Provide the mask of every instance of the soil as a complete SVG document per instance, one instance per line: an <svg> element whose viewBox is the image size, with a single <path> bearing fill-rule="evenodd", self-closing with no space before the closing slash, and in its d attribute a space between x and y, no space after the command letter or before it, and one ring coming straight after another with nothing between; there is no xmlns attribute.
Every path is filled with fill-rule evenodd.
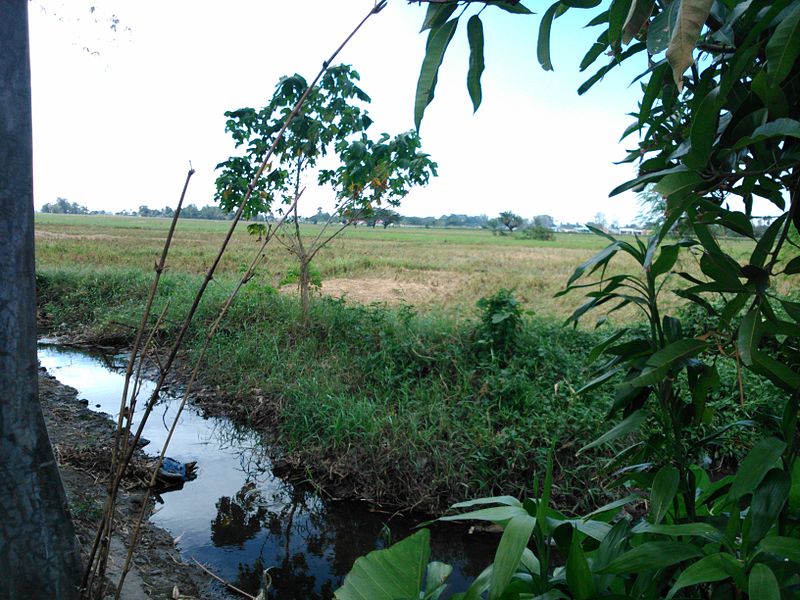
<svg viewBox="0 0 800 600"><path fill-rule="evenodd" d="M78 399L76 390L60 383L43 369L39 371L39 395L51 442L57 459L79 542L85 559L91 547L102 512L106 494L105 484L109 470L115 425L107 415L90 411L86 402ZM213 598L217 597L207 577L198 567L184 563L169 533L147 522L143 529L134 559L134 567L127 577L122 596L123 600ZM140 448L122 485L117 506L115 533L112 542L108 568L111 581L115 584L127 553L128 535L140 512L148 469L148 459ZM152 506L152 497L146 501Z"/></svg>

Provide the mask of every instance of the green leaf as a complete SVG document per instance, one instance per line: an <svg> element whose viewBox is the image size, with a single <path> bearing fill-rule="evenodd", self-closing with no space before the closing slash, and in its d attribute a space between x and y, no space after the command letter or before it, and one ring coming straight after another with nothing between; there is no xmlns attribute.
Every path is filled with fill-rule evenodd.
<svg viewBox="0 0 800 600"><path fill-rule="evenodd" d="M767 600L781 600L780 588L777 580L771 569L766 565L762 563L756 563L751 570L748 580L748 594L750 599Z"/></svg>
<svg viewBox="0 0 800 600"><path fill-rule="evenodd" d="M609 564L603 571L610 573L638 573L643 571L658 570L702 555L702 551L699 547L689 544L678 542L646 542L621 555Z"/></svg>
<svg viewBox="0 0 800 600"><path fill-rule="evenodd" d="M714 88L703 98L698 107L694 112L690 133L691 147L690 151L683 159L683 163L694 169L702 169L706 168L716 138L719 120L719 109L720 105L719 94L719 88Z"/></svg>
<svg viewBox="0 0 800 600"><path fill-rule="evenodd" d="M652 12L655 2L654 0L633 0L623 26L622 37L622 44L627 45L641 30L648 21Z"/></svg>
<svg viewBox="0 0 800 600"><path fill-rule="evenodd" d="M609 45L614 49L619 48L622 37L623 26L630 11L632 0L612 0L609 10L609 22L608 35Z"/></svg>
<svg viewBox="0 0 800 600"><path fill-rule="evenodd" d="M567 558L566 567L566 579L567 585L572 595L575 600L589 600L596 596L596 589L591 571L577 534L573 533L572 540Z"/></svg>
<svg viewBox="0 0 800 600"><path fill-rule="evenodd" d="M759 267L763 267L770 250L788 215L784 214L774 221L767 229L758 241L756 247L750 257L750 264ZM800 260L797 267L800 268Z"/></svg>
<svg viewBox="0 0 800 600"><path fill-rule="evenodd" d="M673 29L676 21L680 4L679 0L673 0L668 6L652 19L648 28L647 45L648 52L653 56L662 52L668 47Z"/></svg>
<svg viewBox="0 0 800 600"><path fill-rule="evenodd" d="M514 517L506 525L495 555L489 595L490 600L495 600L501 596L508 585L517 569L524 550L527 545L536 523L536 519L526 513Z"/></svg>
<svg viewBox="0 0 800 600"><path fill-rule="evenodd" d="M729 491L729 497L731 501L738 501L741 497L754 491L769 470L773 467L787 445L777 438L771 437L759 441L751 450L740 465L738 471Z"/></svg>
<svg viewBox="0 0 800 600"><path fill-rule="evenodd" d="M453 571L453 567L445 563L434 561L428 564L427 572L426 576L425 593L423 600L438 600L447 588L447 580Z"/></svg>
<svg viewBox="0 0 800 600"><path fill-rule="evenodd" d="M424 21L420 32L439 26L446 22L454 12L458 6L457 3L429 3Z"/></svg>
<svg viewBox="0 0 800 600"><path fill-rule="evenodd" d="M510 520L515 517L528 514L526 510L519 506L500 506L464 513L439 517L437 520L442 521L455 521L476 520L489 521L500 524Z"/></svg>
<svg viewBox="0 0 800 600"><path fill-rule="evenodd" d="M552 24L555 17L556 11L559 8L560 2L556 2L548 8L543 15L540 25L537 46L537 58L542 68L546 71L552 71L553 67L550 54L550 36Z"/></svg>
<svg viewBox="0 0 800 600"><path fill-rule="evenodd" d="M738 150L750 145L756 144L765 140L778 137L782 138L785 137L800 138L800 122L787 118L780 118L765 124L755 129L751 136L743 137L734 144L732 150Z"/></svg>
<svg viewBox="0 0 800 600"><path fill-rule="evenodd" d="M768 354L759 350L760 351L751 351L751 355L753 363L750 368L755 372L768 378L776 385L790 392L795 392L800 386L800 375L781 362L775 359Z"/></svg>
<svg viewBox="0 0 800 600"><path fill-rule="evenodd" d="M698 537L717 543L724 543L724 537L722 533L714 527L706 523L699 522L670 525L658 525L643 521L635 526L631 532L635 534L653 534L664 535L672 537L681 537L685 536Z"/></svg>
<svg viewBox="0 0 800 600"><path fill-rule="evenodd" d="M725 580L730 577L729 570L741 569L741 565L732 554L724 553L717 553L705 557L694 563L685 569L678 578L665 599L670 600L677 592L686 587Z"/></svg>
<svg viewBox="0 0 800 600"><path fill-rule="evenodd" d="M507 12L515 14L524 14L528 15L534 13L518 1L514 2L507 0L494 0L496 1L487 2L487 4L495 6L502 9Z"/></svg>
<svg viewBox="0 0 800 600"><path fill-rule="evenodd" d="M422 65L416 89L414 118L416 130L419 130L425 110L433 99L440 66L447 48L455 32L458 22L457 18L432 28L429 34L426 47L426 52Z"/></svg>
<svg viewBox="0 0 800 600"><path fill-rule="evenodd" d="M702 177L697 173L693 171L684 171L678 172L667 175L659 181L654 190L660 194L668 198L673 196L678 197L692 190L702 181Z"/></svg>
<svg viewBox="0 0 800 600"><path fill-rule="evenodd" d="M646 420L646 413L642 410L637 410L632 413L626 418L610 430L589 444L581 448L578 453L581 453L585 451L617 438L627 435L639 429Z"/></svg>
<svg viewBox="0 0 800 600"><path fill-rule="evenodd" d="M788 275L800 273L800 255L790 260L786 265L783 272Z"/></svg>
<svg viewBox="0 0 800 600"><path fill-rule="evenodd" d="M800 53L800 5L794 5L778 24L766 45L767 71L772 86L778 86L790 73Z"/></svg>
<svg viewBox="0 0 800 600"><path fill-rule="evenodd" d="M654 478L651 493L651 498L650 517L653 524L659 524L671 507L673 500L678 489L680 474L674 467L666 466L660 469Z"/></svg>
<svg viewBox="0 0 800 600"><path fill-rule="evenodd" d="M677 245L668 245L662 247L659 257L652 265L650 269L651 276L657 277L671 270L678 258L680 247Z"/></svg>
<svg viewBox="0 0 800 600"><path fill-rule="evenodd" d="M469 66L467 81L467 86L469 94L473 104L474 111L477 111L482 101L481 78L484 68L484 36L482 23L478 15L474 15L468 20L467 30L468 40L470 49Z"/></svg>
<svg viewBox="0 0 800 600"><path fill-rule="evenodd" d="M679 91L683 88L683 73L694 62L693 53L702 28L709 14L714 0L673 0L680 3L677 18L666 54L667 59L672 68L674 79Z"/></svg>
<svg viewBox="0 0 800 600"><path fill-rule="evenodd" d="M424 529L386 549L377 550L357 559L351 571L345 578L343 586L336 591L334 595L337 600L397 600L403 598L418 598L430 553L430 532Z"/></svg>
<svg viewBox="0 0 800 600"><path fill-rule="evenodd" d="M704 350L708 347L708 342L695 338L686 338L672 343L654 354L647 360L646 365L655 368L674 365L676 362L681 361L696 355Z"/></svg>
<svg viewBox="0 0 800 600"><path fill-rule="evenodd" d="M770 536L765 538L757 545L756 550L759 553L763 552L777 556L783 559L786 559L795 563L800 564L800 539L794 537L778 536Z"/></svg>
<svg viewBox="0 0 800 600"><path fill-rule="evenodd" d="M757 306L746 314L739 327L737 339L737 348L743 364L750 367L753 363L752 354L757 348L761 337L760 330L761 315Z"/></svg>
<svg viewBox="0 0 800 600"><path fill-rule="evenodd" d="M496 496L494 497L489 497L476 499L457 503L452 505L451 508L455 509L460 508L468 508L476 505L493 504L499 504L516 507L522 507L522 503L517 499L511 496Z"/></svg>
<svg viewBox="0 0 800 600"><path fill-rule="evenodd" d="M779 469L772 469L767 475L755 491L751 502L749 516L751 523L748 535L748 546L752 546L759 542L768 532L778 517L789 496L791 482L787 473Z"/></svg>

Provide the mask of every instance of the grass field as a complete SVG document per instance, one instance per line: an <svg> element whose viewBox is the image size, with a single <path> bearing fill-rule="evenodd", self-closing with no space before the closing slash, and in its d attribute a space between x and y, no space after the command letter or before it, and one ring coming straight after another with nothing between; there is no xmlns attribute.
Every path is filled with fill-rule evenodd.
<svg viewBox="0 0 800 600"><path fill-rule="evenodd" d="M564 318L583 301L578 293L555 299L575 267L608 243L605 239L591 234L558 234L553 242L536 241L508 236L496 236L485 230L404 228L387 229L359 227L350 229L320 252L314 264L322 277L322 293L365 303L411 304L423 311L432 309L452 315L474 315L475 301L504 287L513 289L526 308L543 316ZM37 269L57 267L130 268L151 271L163 242L170 220L154 218L36 214ZM185 220L180 222L168 263L171 271L192 274L205 273L230 223L217 221ZM219 271L221 282L242 270L259 246L242 225L238 228ZM276 241L268 249L268 258L257 280L276 288L293 264L293 257ZM735 254L744 254L753 246L745 241L728 242ZM696 273L697 269L691 256L685 256L683 269ZM614 270L633 267L623 256L613 263ZM315 226L305 225L302 231L312 237L318 230ZM634 312L621 312L617 320L635 318Z"/></svg>

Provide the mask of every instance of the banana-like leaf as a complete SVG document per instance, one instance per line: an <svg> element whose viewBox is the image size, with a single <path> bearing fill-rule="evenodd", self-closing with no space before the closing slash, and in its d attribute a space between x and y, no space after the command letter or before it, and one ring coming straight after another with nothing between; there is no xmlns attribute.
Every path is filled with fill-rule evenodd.
<svg viewBox="0 0 800 600"><path fill-rule="evenodd" d="M646 419L646 413L642 410L637 410L632 413L628 417L594 441L580 449L579 452L580 453L609 441L629 434L639 429Z"/></svg>
<svg viewBox="0 0 800 600"><path fill-rule="evenodd" d="M426 54L423 61L416 89L414 117L416 130L418 131L426 108L433 99L440 66L447 48L455 32L459 19L453 19L441 25L432 28L429 34L426 47Z"/></svg>
<svg viewBox="0 0 800 600"><path fill-rule="evenodd" d="M671 506L679 485L679 472L674 467L666 466L660 469L655 477L652 485L650 515L653 524L659 524L664 517Z"/></svg>
<svg viewBox="0 0 800 600"><path fill-rule="evenodd" d="M518 567L524 551L536 524L536 518L526 513L517 516L510 520L505 527L504 531L497 549L493 565L493 570L490 582L490 600L495 600L501 597Z"/></svg>
<svg viewBox="0 0 800 600"><path fill-rule="evenodd" d="M770 536L763 539L756 548L757 553L765 552L796 563L800 565L800 539L794 537L782 536Z"/></svg>
<svg viewBox="0 0 800 600"><path fill-rule="evenodd" d="M771 528L789 497L791 483L788 473L779 469L773 469L767 475L755 491L751 502L749 516L751 522L748 534L748 546L752 547L760 541Z"/></svg>
<svg viewBox="0 0 800 600"><path fill-rule="evenodd" d="M680 2L677 18L670 40L666 55L668 61L672 68L675 82L680 92L683 85L682 77L686 69L694 62L693 53L704 23L708 17L714 0L674 0Z"/></svg>
<svg viewBox="0 0 800 600"><path fill-rule="evenodd" d="M777 579L771 569L766 565L762 563L758 563L753 566L748 579L748 594L750 599L767 600L781 600L781 594L779 585Z"/></svg>
<svg viewBox="0 0 800 600"><path fill-rule="evenodd" d="M689 566L682 572L666 597L666 600L671 600L677 592L686 587L725 580L730 577L729 571L733 569L741 569L741 565L732 554L726 553L716 553L703 558Z"/></svg>
<svg viewBox="0 0 800 600"><path fill-rule="evenodd" d="M736 501L743 496L754 491L768 472L777 462L786 447L785 442L773 437L762 439L755 445L741 463L729 492L730 501Z"/></svg>
<svg viewBox="0 0 800 600"><path fill-rule="evenodd" d="M357 559L352 569L345 579L343 586L335 592L334 597L338 600L396 600L400 598L418 598L430 555L430 531L424 529L386 549L377 550Z"/></svg>
<svg viewBox="0 0 800 600"><path fill-rule="evenodd" d="M589 600L596 597L596 588L593 577L588 562L577 535L573 533L572 540L567 558L566 569L566 581L570 591L575 600Z"/></svg>
<svg viewBox="0 0 800 600"><path fill-rule="evenodd" d="M478 109L482 100L481 77L485 67L484 60L484 36L482 23L478 15L473 15L468 22L467 28L468 40L470 49L469 66L467 80L467 86L469 94L473 104L474 112Z"/></svg>
<svg viewBox="0 0 800 600"><path fill-rule="evenodd" d="M628 551L611 562L603 571L609 573L638 573L644 571L658 570L702 555L703 553L700 547L690 544L678 542L647 542Z"/></svg>

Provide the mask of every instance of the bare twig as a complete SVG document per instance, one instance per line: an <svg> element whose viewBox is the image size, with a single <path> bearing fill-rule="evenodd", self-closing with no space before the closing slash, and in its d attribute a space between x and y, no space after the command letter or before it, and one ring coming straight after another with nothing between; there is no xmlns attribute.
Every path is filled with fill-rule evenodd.
<svg viewBox="0 0 800 600"><path fill-rule="evenodd" d="M197 560L196 558L192 557L192 561L204 571L213 578L231 590L251 600L256 600L256 598L250 594L242 590L230 583L220 577L214 573L208 568Z"/></svg>

